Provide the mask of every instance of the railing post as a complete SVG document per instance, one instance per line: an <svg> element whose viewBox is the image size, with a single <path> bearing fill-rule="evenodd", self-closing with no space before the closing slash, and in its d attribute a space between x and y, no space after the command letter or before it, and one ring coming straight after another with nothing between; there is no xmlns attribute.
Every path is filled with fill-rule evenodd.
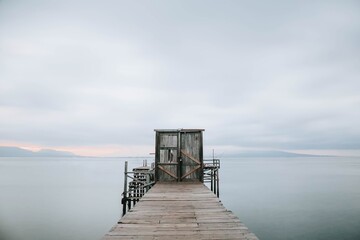
<svg viewBox="0 0 360 240"><path fill-rule="evenodd" d="M126 210L127 196L127 173L128 163L129 162L125 161L124 174L124 188L122 201L123 207L123 211L122 215L124 216L126 214Z"/></svg>
<svg viewBox="0 0 360 240"><path fill-rule="evenodd" d="M216 192L218 199L219 197L219 170L216 171L216 177L217 175L216 179L217 189L217 194Z"/></svg>
<svg viewBox="0 0 360 240"><path fill-rule="evenodd" d="M218 188L217 181L217 170L214 170L214 179L213 177L214 184L214 188L213 193L216 194L217 192L217 186Z"/></svg>
<svg viewBox="0 0 360 240"><path fill-rule="evenodd" d="M211 169L210 172L210 177L211 187L211 191L213 191L213 187L214 183L213 179L214 177L213 169Z"/></svg>

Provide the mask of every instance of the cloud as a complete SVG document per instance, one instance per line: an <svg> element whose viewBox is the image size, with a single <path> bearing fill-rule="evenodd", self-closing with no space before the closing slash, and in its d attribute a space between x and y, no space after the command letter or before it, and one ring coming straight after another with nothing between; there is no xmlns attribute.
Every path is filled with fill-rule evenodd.
<svg viewBox="0 0 360 240"><path fill-rule="evenodd" d="M309 150L314 149L358 149L360 141L359 107L360 73L359 66L360 6L356 1L341 2L323 1L312 3L279 1L274 3L246 1L229 1L221 3L216 1L146 2L109 1L105 3L83 1L67 2L39 1L37 5L23 1L17 2L1 1L0 26L0 134L2 142L20 142L45 146L76 147L127 146L133 150L137 146L153 146L153 128L206 128L205 137L207 144L220 147Z"/></svg>

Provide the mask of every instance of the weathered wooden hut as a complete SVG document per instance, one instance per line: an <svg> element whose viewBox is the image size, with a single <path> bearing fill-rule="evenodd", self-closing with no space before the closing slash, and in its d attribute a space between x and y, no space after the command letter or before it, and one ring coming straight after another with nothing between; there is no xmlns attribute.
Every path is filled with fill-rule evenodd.
<svg viewBox="0 0 360 240"><path fill-rule="evenodd" d="M156 134L155 155L155 180L164 182L171 181L198 181L203 182L203 139L202 134L205 129L155 129Z"/></svg>
<svg viewBox="0 0 360 240"><path fill-rule="evenodd" d="M136 168L131 172L127 172L127 162L125 162L125 170L124 189L122 202L123 206L123 216L113 228L101 239L106 240L131 239L231 239L258 240L257 236L250 232L232 212L227 210L216 196L219 196L219 179L220 159L203 159L203 129L162 129L156 131L155 167L147 167L145 163L143 167ZM202 182L210 182L211 190L207 188ZM127 190L127 181L130 177L129 190ZM126 213L132 206L133 210ZM183 183L187 181L192 183Z"/></svg>

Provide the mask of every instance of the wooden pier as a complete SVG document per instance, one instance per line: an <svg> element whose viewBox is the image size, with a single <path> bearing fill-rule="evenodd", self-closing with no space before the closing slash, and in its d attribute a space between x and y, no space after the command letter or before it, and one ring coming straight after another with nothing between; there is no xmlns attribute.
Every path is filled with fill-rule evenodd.
<svg viewBox="0 0 360 240"><path fill-rule="evenodd" d="M136 205L123 216L120 220L101 240L137 239L152 240L185 239L189 240L198 239L230 239L259 240L232 212L227 210L213 192L202 183L198 182L172 182L164 183L158 182L144 195Z"/></svg>
<svg viewBox="0 0 360 240"><path fill-rule="evenodd" d="M209 160L203 159L203 129L156 129L155 163L148 167L146 161L142 166L129 171L126 161L124 171L124 190L122 195L123 217L101 240L139 239L150 240L161 240L184 239L188 240L201 239L232 239L259 240L232 212L227 210L221 203L219 199L219 178L220 160L214 158ZM208 182L210 189L203 184Z"/></svg>

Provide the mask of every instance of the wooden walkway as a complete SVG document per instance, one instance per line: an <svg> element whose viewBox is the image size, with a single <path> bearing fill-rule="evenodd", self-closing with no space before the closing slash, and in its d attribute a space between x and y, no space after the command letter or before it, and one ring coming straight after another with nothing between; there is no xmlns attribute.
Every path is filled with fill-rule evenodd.
<svg viewBox="0 0 360 240"><path fill-rule="evenodd" d="M139 239L160 240L184 239L188 240L197 239L230 239L259 240L232 212L225 209L216 196L205 186L201 183L156 183L154 187L137 203L135 207L128 212L101 240Z"/></svg>

